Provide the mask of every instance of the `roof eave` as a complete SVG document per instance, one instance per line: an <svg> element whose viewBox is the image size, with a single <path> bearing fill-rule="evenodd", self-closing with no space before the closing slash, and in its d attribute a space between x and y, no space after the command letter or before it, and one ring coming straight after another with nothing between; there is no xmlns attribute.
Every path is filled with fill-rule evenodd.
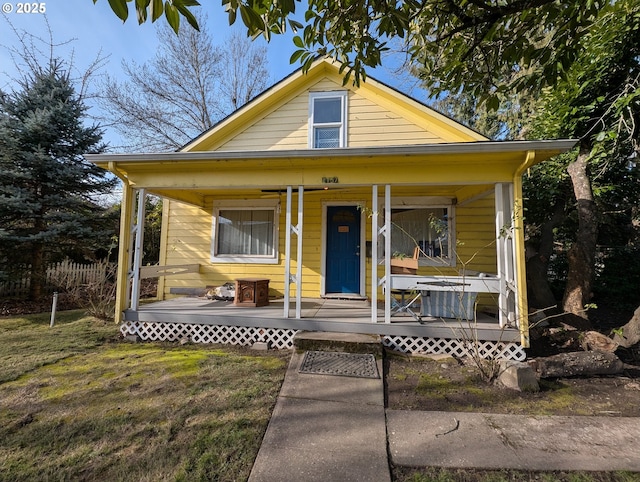
<svg viewBox="0 0 640 482"><path fill-rule="evenodd" d="M288 158L297 159L301 158L342 157L362 157L397 156L401 157L455 154L524 152L533 151L549 154L545 158L567 151L573 148L578 141L574 139L561 139L557 140L521 141L490 141L399 146L346 148L326 149L266 150L256 151L212 151L118 154L97 154L85 155L88 161L106 167L109 162L145 163L162 162L221 160Z"/></svg>

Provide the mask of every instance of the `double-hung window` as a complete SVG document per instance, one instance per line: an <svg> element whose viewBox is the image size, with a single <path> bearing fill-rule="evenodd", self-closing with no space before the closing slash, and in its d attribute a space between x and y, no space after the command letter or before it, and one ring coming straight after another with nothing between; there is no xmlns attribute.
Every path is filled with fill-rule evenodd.
<svg viewBox="0 0 640 482"><path fill-rule="evenodd" d="M337 148L346 147L347 119L347 95L346 91L337 91L333 92L311 92L309 99L310 103L309 108L309 146L312 148Z"/></svg>
<svg viewBox="0 0 640 482"><path fill-rule="evenodd" d="M450 200L441 198L435 199L425 198L392 199L391 220L391 246L392 256L401 256L412 257L417 246L419 250L419 264L424 266L455 265L454 222L454 205Z"/></svg>
<svg viewBox="0 0 640 482"><path fill-rule="evenodd" d="M278 258L277 213L277 203L256 201L245 202L235 201L221 201L214 204L213 215L211 257L212 262L269 263L277 263Z"/></svg>

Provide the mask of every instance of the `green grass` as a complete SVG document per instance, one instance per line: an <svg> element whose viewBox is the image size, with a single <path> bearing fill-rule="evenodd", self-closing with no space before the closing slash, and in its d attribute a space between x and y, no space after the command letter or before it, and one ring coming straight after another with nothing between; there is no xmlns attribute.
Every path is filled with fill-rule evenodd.
<svg viewBox="0 0 640 482"><path fill-rule="evenodd" d="M107 341L116 339L118 335L116 324L98 321L84 315L82 310L58 312L53 329L49 327L50 321L50 314L27 315L22 317L0 318L0 383L14 379L30 371L47 364L54 363L64 358L89 351L103 344Z"/></svg>
<svg viewBox="0 0 640 482"><path fill-rule="evenodd" d="M80 312L59 313L55 328L50 329L48 315L0 319L0 480L186 480L210 480L225 481L246 480L257 452L285 372L289 353L259 352L205 345L200 346L150 343L130 344L118 341L117 327L86 317Z"/></svg>
<svg viewBox="0 0 640 482"><path fill-rule="evenodd" d="M49 314L0 319L0 481L63 480L173 481L246 481L258 450L285 372L289 352L257 352L211 345L186 345L151 343L130 344L119 341L117 326L87 317L81 311L59 312L54 328L49 328ZM416 469L395 467L393 481L402 482L499 482L503 481L628 482L640 480L637 473L537 473L517 471L484 471L430 468ZM449 382L445 379L421 375L420 390L443 391ZM402 377L420 375L420 371L407 371ZM561 392L561 404L569 394Z"/></svg>

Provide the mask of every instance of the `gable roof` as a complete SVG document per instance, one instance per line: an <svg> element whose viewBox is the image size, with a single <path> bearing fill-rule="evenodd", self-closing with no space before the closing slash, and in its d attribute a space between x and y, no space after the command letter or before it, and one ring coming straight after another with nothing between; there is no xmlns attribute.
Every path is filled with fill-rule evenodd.
<svg viewBox="0 0 640 482"><path fill-rule="evenodd" d="M343 77L338 68L332 61L323 58L315 61L306 73L299 69L271 87L194 139L181 148L180 152L207 151L216 150L240 132L285 104L310 86L325 78L332 80L338 85L342 85ZM345 85L341 88L357 93L375 103L400 112L403 117L424 128L435 132L447 142L464 142L485 141L490 140L477 132L455 121L420 102L378 81L371 77L367 77L366 82L362 82L360 86Z"/></svg>

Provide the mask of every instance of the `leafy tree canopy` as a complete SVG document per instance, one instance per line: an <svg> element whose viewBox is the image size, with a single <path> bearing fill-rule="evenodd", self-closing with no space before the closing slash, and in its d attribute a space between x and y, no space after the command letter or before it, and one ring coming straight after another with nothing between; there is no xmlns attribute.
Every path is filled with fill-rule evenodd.
<svg viewBox="0 0 640 482"><path fill-rule="evenodd" d="M433 96L445 91L458 92L463 86L474 97L488 97L497 108L497 95L503 87L496 86L495 79L512 77L511 87L521 90L533 86L549 85L562 76L580 53L580 41L601 11L615 7L616 1L596 0L575 1L561 0L411 0L400 2L385 0L351 0L347 2L330 0L308 0L305 12L298 10L300 0L222 0L232 25L240 17L250 36L279 34L289 29L298 34L293 41L298 48L291 57L292 62L300 61L307 68L317 55L328 55L341 62L346 81L352 75L357 84L366 74L366 68L379 66L389 39L402 38L411 60L425 67L423 79ZM139 22L158 19L164 13L167 21L177 31L181 14L193 27L198 26L189 8L199 4L194 0L136 0L135 8ZM127 0L108 0L119 19L126 20L128 13ZM304 17L304 24L295 19Z"/></svg>
<svg viewBox="0 0 640 482"><path fill-rule="evenodd" d="M615 8L600 16L583 42L582 56L575 61L565 77L557 82L555 88L543 90L537 98L535 111L530 119L529 136L536 138L571 137L578 138L592 149L589 161L590 180L594 191L595 198L612 198L629 206L628 201L634 198L627 190L637 190L637 172L628 161L638 147L638 140L640 120L640 5L632 6L632 2L618 2ZM539 172L547 172L545 184L546 188L535 194L543 199L542 204L549 204L557 194L555 186L566 182L566 165L571 159L571 153L535 167Z"/></svg>
<svg viewBox="0 0 640 482"><path fill-rule="evenodd" d="M536 109L530 120L529 134L536 138L571 137L580 139L580 152L566 154L534 167L525 179L528 213L529 239L539 243L541 258L547 262L551 253L550 236L544 231L553 230L555 242L567 248L568 269L564 303L565 310L577 313L602 283L601 267L594 271L596 257L603 259L610 256L610 250L637 245L637 200L640 195L640 174L633 160L637 154L640 116L640 4L632 1L618 1L599 15L581 42L582 51L564 77L557 80L554 86L536 92ZM640 299L620 290L619 295L636 301ZM580 298L572 301L570 295L581 292ZM637 285L631 290L637 294Z"/></svg>

